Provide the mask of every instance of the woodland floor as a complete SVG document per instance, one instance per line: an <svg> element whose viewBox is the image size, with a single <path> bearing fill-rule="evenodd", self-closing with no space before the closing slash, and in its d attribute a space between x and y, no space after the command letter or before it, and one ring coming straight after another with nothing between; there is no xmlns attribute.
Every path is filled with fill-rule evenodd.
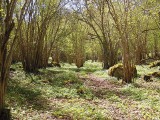
<svg viewBox="0 0 160 120"><path fill-rule="evenodd" d="M146 82L141 79L141 75L151 72L156 71L160 68L156 67L151 69L146 65L141 66L137 66L138 72L139 77L135 79L133 84L126 85L122 85L120 81L113 77L107 76L107 70L102 70L101 63L87 61L83 68L77 69L75 65L63 64L61 68L52 67L45 69L41 69L39 73L35 74L27 74L22 70L22 66L19 63L11 66L16 70L10 72L10 78L8 86L7 101L7 106L11 111L12 116L13 120L152 120L150 119L159 120L160 118L160 78L154 78L152 82Z"/></svg>

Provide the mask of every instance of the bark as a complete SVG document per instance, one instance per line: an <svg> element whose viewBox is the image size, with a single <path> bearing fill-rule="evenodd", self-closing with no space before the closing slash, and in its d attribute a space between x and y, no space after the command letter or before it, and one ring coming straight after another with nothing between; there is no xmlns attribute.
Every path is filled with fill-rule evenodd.
<svg viewBox="0 0 160 120"><path fill-rule="evenodd" d="M158 47L159 43L156 35L154 35L154 58L160 58Z"/></svg>
<svg viewBox="0 0 160 120"><path fill-rule="evenodd" d="M108 60L108 53L105 49L103 52L103 69L107 69L111 66L107 63L109 63Z"/></svg>
<svg viewBox="0 0 160 120"><path fill-rule="evenodd" d="M141 46L137 45L135 53L136 63L137 65L141 64L141 62L143 58L143 52L141 48L142 47L144 46Z"/></svg>
<svg viewBox="0 0 160 120"><path fill-rule="evenodd" d="M118 50L114 49L114 47L106 47L110 45L104 44L103 44L103 69L107 69L111 67L112 66L117 63L117 53L116 55L117 51Z"/></svg>
<svg viewBox="0 0 160 120"><path fill-rule="evenodd" d="M132 73L132 66L130 58L129 47L128 49L128 45L127 43L124 47L123 52L123 72L124 76L123 81L125 81L127 83L132 83L132 76L133 78Z"/></svg>
<svg viewBox="0 0 160 120"><path fill-rule="evenodd" d="M52 59L52 63L58 63L59 65L60 61L60 50L58 46L58 44L55 44L57 45L53 48L56 48L52 51L51 55Z"/></svg>
<svg viewBox="0 0 160 120"><path fill-rule="evenodd" d="M84 62L83 58L77 58L75 63L77 67L78 68L83 67Z"/></svg>
<svg viewBox="0 0 160 120"><path fill-rule="evenodd" d="M9 25L9 21L6 21L5 24L6 28L6 32L5 30L3 37L2 35L2 45L0 47L1 51L0 49L0 72L1 72L0 77L0 111L1 113L4 108L5 100L5 94L7 83L7 79L10 65L11 59L11 54L7 54L7 42L9 39L10 34L13 28L14 28L14 24L12 21Z"/></svg>
<svg viewBox="0 0 160 120"><path fill-rule="evenodd" d="M3 83L1 78L0 87L0 117L3 110L4 110L5 102L5 86L4 81Z"/></svg>

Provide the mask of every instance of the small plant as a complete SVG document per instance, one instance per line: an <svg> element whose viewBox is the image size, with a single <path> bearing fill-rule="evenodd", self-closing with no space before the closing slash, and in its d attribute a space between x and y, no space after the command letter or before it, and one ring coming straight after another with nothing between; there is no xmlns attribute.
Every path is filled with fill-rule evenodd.
<svg viewBox="0 0 160 120"><path fill-rule="evenodd" d="M133 99L136 100L140 101L146 99L147 99L148 93L144 90L146 89L140 88L136 88L132 85L130 85L132 84L128 85L123 88L122 89L122 93L127 96L128 96Z"/></svg>

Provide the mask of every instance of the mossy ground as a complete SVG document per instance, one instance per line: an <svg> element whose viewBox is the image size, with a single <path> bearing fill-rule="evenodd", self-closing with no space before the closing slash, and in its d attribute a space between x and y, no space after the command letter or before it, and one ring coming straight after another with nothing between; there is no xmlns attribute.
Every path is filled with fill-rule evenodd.
<svg viewBox="0 0 160 120"><path fill-rule="evenodd" d="M75 65L64 64L61 68L52 67L45 69L41 69L39 73L35 74L26 74L22 69L21 64L16 64L11 67L16 69L16 71L11 71L8 86L6 106L11 109L12 118L16 120L81 120L107 120L118 119L129 120L142 119L140 120L160 119L160 78L154 78L153 82L146 82L142 80L140 76L144 74L158 70L158 67L152 68L150 70L149 66L137 66L139 77L135 79L133 84L126 85L122 85L120 81L113 77L107 76L107 70L102 70L101 63L96 62L92 63L89 61L85 63L84 67L77 69Z"/></svg>

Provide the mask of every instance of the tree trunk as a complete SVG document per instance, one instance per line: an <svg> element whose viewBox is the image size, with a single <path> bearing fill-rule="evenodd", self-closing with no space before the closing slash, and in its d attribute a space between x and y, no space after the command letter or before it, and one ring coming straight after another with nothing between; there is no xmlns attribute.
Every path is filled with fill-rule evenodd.
<svg viewBox="0 0 160 120"><path fill-rule="evenodd" d="M103 46L102 50L103 48L103 69L107 69L111 66L109 66L108 57L109 57L107 45L104 43L103 42L102 48Z"/></svg>
<svg viewBox="0 0 160 120"><path fill-rule="evenodd" d="M7 80L8 74L10 63L6 63L7 61L7 57L8 57L6 52L7 52L6 48L5 48L1 50L1 55L0 64L1 62L0 71L2 73L0 73L0 119L4 119L6 118L1 118L2 117L4 116L1 114L5 114L2 112L4 112L5 106L5 96L7 84Z"/></svg>
<svg viewBox="0 0 160 120"><path fill-rule="evenodd" d="M59 56L60 52L59 54L60 51L57 45L55 48L55 49L52 54L52 63L54 63L54 62L59 64L60 63Z"/></svg>
<svg viewBox="0 0 160 120"><path fill-rule="evenodd" d="M5 102L5 88L4 81L3 83L1 78L0 85L0 89L1 87L0 94L0 117L2 112L4 110Z"/></svg>
<svg viewBox="0 0 160 120"><path fill-rule="evenodd" d="M104 52L103 57L103 69L108 69L110 67L108 63L108 58L105 56L107 56Z"/></svg>
<svg viewBox="0 0 160 120"><path fill-rule="evenodd" d="M78 68L83 67L84 61L84 59L80 56L76 56L75 63L77 67Z"/></svg>
<svg viewBox="0 0 160 120"><path fill-rule="evenodd" d="M114 50L112 48L108 49L106 46L106 44L104 44L103 47L103 69L107 69L115 64L116 64L117 60L116 59L117 56L114 54Z"/></svg>
<svg viewBox="0 0 160 120"><path fill-rule="evenodd" d="M141 64L141 62L143 58L143 52L141 48L143 46L140 45L136 47L135 55L136 63L137 65Z"/></svg>
<svg viewBox="0 0 160 120"><path fill-rule="evenodd" d="M132 70L133 66L132 68L131 58L129 50L129 45L127 40L125 40L125 43L123 45L123 71L124 77L122 82L131 83L132 83L132 78L133 76L132 73L133 75Z"/></svg>
<svg viewBox="0 0 160 120"><path fill-rule="evenodd" d="M159 57L158 45L158 41L157 37L158 39L157 35L154 35L154 58L159 58L160 56Z"/></svg>

